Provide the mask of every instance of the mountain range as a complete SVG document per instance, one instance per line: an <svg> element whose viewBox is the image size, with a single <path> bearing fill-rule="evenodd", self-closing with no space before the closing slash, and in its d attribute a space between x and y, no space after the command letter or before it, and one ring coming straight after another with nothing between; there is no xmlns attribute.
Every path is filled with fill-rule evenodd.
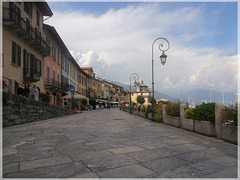
<svg viewBox="0 0 240 180"><path fill-rule="evenodd" d="M171 95L169 95L165 93L160 93L160 92L155 90L154 93L155 99L159 99L162 98L170 100L176 100L178 99L183 101L184 102L197 102L197 104L201 104L203 101L210 102L210 95L211 97L211 102L223 102L223 99L225 105L233 104L236 102L236 98L235 96L236 92L222 92L213 90L198 88L192 90L180 92L172 92ZM122 87L126 90L130 90L130 86L115 81L111 81L114 83ZM131 86L131 89L137 89L133 86ZM151 88L149 88L149 91L151 91Z"/></svg>

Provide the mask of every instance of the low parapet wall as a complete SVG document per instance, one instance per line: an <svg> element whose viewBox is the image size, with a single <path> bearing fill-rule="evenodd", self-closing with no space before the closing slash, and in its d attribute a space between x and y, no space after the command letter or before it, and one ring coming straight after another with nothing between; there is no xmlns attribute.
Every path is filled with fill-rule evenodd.
<svg viewBox="0 0 240 180"><path fill-rule="evenodd" d="M2 119L3 127L6 127L25 123L38 121L47 119L57 117L63 116L75 113L75 111L74 111L56 106L46 103L47 102L38 101L28 98L16 95L10 94L6 94L6 92L4 96L3 94L4 103L3 101L3 114Z"/></svg>

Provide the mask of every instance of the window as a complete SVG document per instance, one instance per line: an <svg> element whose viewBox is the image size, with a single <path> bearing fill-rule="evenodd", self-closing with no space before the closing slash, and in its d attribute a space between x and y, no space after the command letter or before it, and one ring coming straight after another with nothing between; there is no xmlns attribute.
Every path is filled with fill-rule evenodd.
<svg viewBox="0 0 240 180"><path fill-rule="evenodd" d="M58 59L57 57L58 61L58 64L60 64L60 51L58 49Z"/></svg>
<svg viewBox="0 0 240 180"><path fill-rule="evenodd" d="M30 2L25 2L24 5L24 9L26 13L28 13L29 16L32 17L32 3Z"/></svg>
<svg viewBox="0 0 240 180"><path fill-rule="evenodd" d="M21 20L20 22L21 18L21 10L20 9L15 3L11 2L9 4L10 10L10 12L9 16L10 14L10 19L14 21L15 21L15 22L20 24Z"/></svg>
<svg viewBox="0 0 240 180"><path fill-rule="evenodd" d="M55 81L55 70L53 70L53 84Z"/></svg>
<svg viewBox="0 0 240 180"><path fill-rule="evenodd" d="M47 84L51 83L50 82L50 68L51 67L47 66Z"/></svg>
<svg viewBox="0 0 240 180"><path fill-rule="evenodd" d="M57 79L58 77L58 83L57 84L59 88L59 86L60 76L58 72Z"/></svg>
<svg viewBox="0 0 240 180"><path fill-rule="evenodd" d="M41 61L42 60L40 60L35 57L34 60L35 58L35 63L34 61L35 67L35 74L37 74L40 78L42 69L41 65L42 67Z"/></svg>
<svg viewBox="0 0 240 180"><path fill-rule="evenodd" d="M37 22L37 25L39 28L40 24L40 15L38 9L37 11L36 14L37 12L36 16L37 20L36 18Z"/></svg>
<svg viewBox="0 0 240 180"><path fill-rule="evenodd" d="M21 47L13 41L12 42L12 64L19 66L21 66Z"/></svg>
<svg viewBox="0 0 240 180"><path fill-rule="evenodd" d="M52 44L52 57L55 62L56 60L56 46L55 48L54 44Z"/></svg>

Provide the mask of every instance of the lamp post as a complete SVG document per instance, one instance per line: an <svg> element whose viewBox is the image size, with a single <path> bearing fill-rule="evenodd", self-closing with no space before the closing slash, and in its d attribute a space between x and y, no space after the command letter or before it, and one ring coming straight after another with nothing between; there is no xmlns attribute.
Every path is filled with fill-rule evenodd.
<svg viewBox="0 0 240 180"><path fill-rule="evenodd" d="M134 73L130 76L130 115L132 113L131 104L131 81L133 75L134 84L136 87L137 82L136 82L139 78L138 74Z"/></svg>
<svg viewBox="0 0 240 180"><path fill-rule="evenodd" d="M168 50L170 46L170 45L167 39L163 38L158 38L156 39L155 39L152 45L152 89L153 93L152 100L152 107L153 109L154 107L154 64L153 51L154 45L156 41L161 39L162 40L166 41L168 46L167 47L164 51L162 48L163 47L165 46L161 43L160 43L158 47L161 52L162 50L162 55L159 57L162 64L164 65L166 62L167 56L164 52ZM154 119L154 111L152 108L152 120L151 118L152 122Z"/></svg>

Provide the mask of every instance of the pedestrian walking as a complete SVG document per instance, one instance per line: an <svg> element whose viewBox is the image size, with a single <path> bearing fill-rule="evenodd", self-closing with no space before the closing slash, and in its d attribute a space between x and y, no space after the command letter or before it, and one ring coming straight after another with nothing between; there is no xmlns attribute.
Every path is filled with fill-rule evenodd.
<svg viewBox="0 0 240 180"><path fill-rule="evenodd" d="M78 99L78 103L77 101L79 110L81 113L81 104L79 100Z"/></svg>
<svg viewBox="0 0 240 180"><path fill-rule="evenodd" d="M110 102L108 105L109 111L110 111L111 106Z"/></svg>
<svg viewBox="0 0 240 180"><path fill-rule="evenodd" d="M35 99L35 95L37 90L36 85L37 84L33 84L33 85L30 89L29 97L32 99Z"/></svg>

